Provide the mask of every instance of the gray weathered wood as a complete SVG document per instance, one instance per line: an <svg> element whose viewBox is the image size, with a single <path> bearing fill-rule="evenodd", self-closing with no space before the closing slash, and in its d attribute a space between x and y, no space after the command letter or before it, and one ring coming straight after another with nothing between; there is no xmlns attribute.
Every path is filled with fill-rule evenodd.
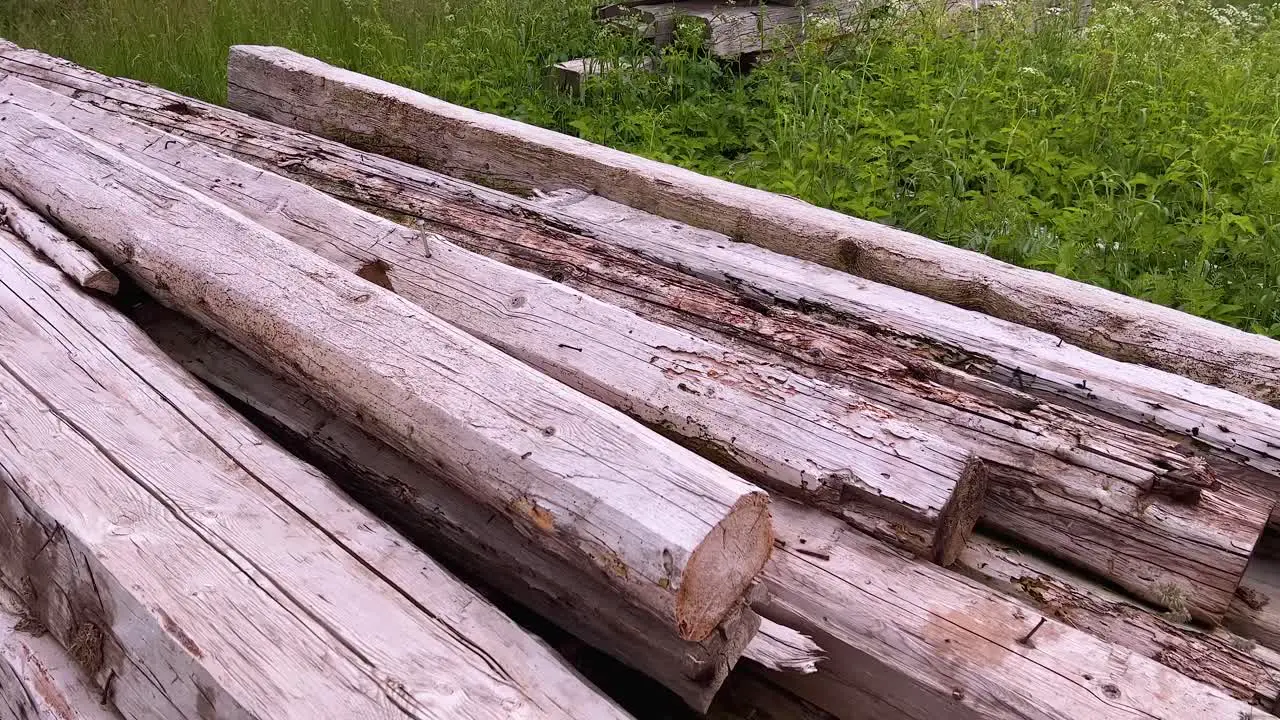
<svg viewBox="0 0 1280 720"><path fill-rule="evenodd" d="M181 369L118 312L86 295L9 233L0 233L0 548L0 578L26 592L33 614L72 654L125 718L467 717L472 718L624 717L623 713L567 668L557 656L342 494L322 475L276 446Z"/></svg>
<svg viewBox="0 0 1280 720"><path fill-rule="evenodd" d="M1015 596L1058 621L1153 660L1272 713L1280 696L1280 655L1241 636L1221 630L1202 630L1186 625L1170 613L1163 613L1060 567L1028 551L979 535L972 538L954 569L1001 592Z"/></svg>
<svg viewBox="0 0 1280 720"><path fill-rule="evenodd" d="M337 417L288 380L275 375L215 335L178 314L149 303L135 310L133 317L150 336L187 370L253 411L291 441L291 447L330 473L346 490L428 550L595 647L662 683L696 709L704 712L739 657L747 649L760 622L754 613L742 608L737 619L724 624L725 631L698 643L683 641L663 631L658 619L622 601L603 579L548 553L512 525L493 521L492 512L440 477L440 469L415 463L347 421Z"/></svg>
<svg viewBox="0 0 1280 720"><path fill-rule="evenodd" d="M5 102L0 125L0 182L73 232L94 235L86 240L161 301L194 317L258 357L421 462L449 468L467 492L528 531L551 550L608 576L623 596L657 615L684 639L704 640L739 602L767 558L772 544L766 494L711 463L657 436L617 412L566 387L452 327L397 296L338 267L45 116Z"/></svg>
<svg viewBox="0 0 1280 720"><path fill-rule="evenodd" d="M343 70L280 48L236 46L230 54L229 104L234 108L456 176L501 188L525 191L577 188L667 217L728 234L735 238L1059 335L1074 344L1117 359L1148 364L1276 406L1280 398L1280 342L1046 273L1028 270L892 228L809 205L797 199L736 185L529 125L455 106L392 84Z"/></svg>
<svg viewBox="0 0 1280 720"><path fill-rule="evenodd" d="M133 154L141 162L244 213L250 219L360 275L379 267L387 286L438 317L595 398L663 430L669 436L776 489L823 505L864 529L947 565L958 555L981 510L987 484L985 469L968 451L894 419L893 412L821 381L803 378L783 367L635 316L631 312L359 210L304 185L262 171L212 150L12 78L0 82L0 96ZM374 254L361 253L360 247L377 248Z"/></svg>
<svg viewBox="0 0 1280 720"><path fill-rule="evenodd" d="M1043 404L1022 393L968 378L961 394L942 383L965 379L950 370L944 371L859 329L865 326L892 339L900 335L891 328L826 322L810 307L767 306L760 296L734 293L618 247L628 226L596 223L544 204L533 203L202 103L143 84L108 78L36 52L0 53L0 68L112 110L217 147L260 167L284 173L347 200L418 224L464 247L566 283L597 298L627 308L648 319L684 328L726 346L776 353L776 363L831 379L888 403L920 425L959 435L990 462L1002 501L991 505L986 522L1066 561L1108 578L1153 603L1190 597L1193 612L1213 621L1226 609L1266 510L1230 487L1204 494L1199 508L1150 494L1156 484L1193 467L1174 442ZM378 249L346 244L340 233L326 240L363 262L377 260ZM404 276L403 255L388 256ZM680 238L683 226L670 222L669 231Z"/></svg>
<svg viewBox="0 0 1280 720"><path fill-rule="evenodd" d="M906 557L807 508L780 500L775 503L775 522L781 529L799 525L806 534L830 534L835 538L827 560L787 549L777 552L763 573L772 597L760 613L811 635L829 656L814 675L771 676L782 686L846 720L872 718L1060 720L1064 718L1180 719L1270 717L1261 711L1146 658L1103 641L943 569Z"/></svg>
<svg viewBox="0 0 1280 720"><path fill-rule="evenodd" d="M729 0L689 0L684 2L644 3L609 6L600 10L598 16L606 22L634 27L645 37L662 46L671 43L678 22L697 23L704 38L705 49L715 57L729 58L793 45L809 36L813 23L828 24L821 32L826 36L841 34L872 5L865 0L822 0L806 3L773 3L762 6L758 3Z"/></svg>
<svg viewBox="0 0 1280 720"><path fill-rule="evenodd" d="M115 294L119 288L118 279L97 260L93 255L47 223L39 214L33 211L10 193L0 187L0 222L8 225L12 232L36 249L81 286L109 294Z"/></svg>
<svg viewBox="0 0 1280 720"><path fill-rule="evenodd" d="M0 585L0 720L120 720L119 714L102 702L101 693L95 688L71 655L56 642L30 614L17 594Z"/></svg>
<svg viewBox="0 0 1280 720"><path fill-rule="evenodd" d="M562 91L577 94L583 92L590 78L597 77L613 72L643 72L652 70L654 65L652 58L625 59L615 60L606 58L588 57L568 60L557 63L548 68L548 81L552 88Z"/></svg>

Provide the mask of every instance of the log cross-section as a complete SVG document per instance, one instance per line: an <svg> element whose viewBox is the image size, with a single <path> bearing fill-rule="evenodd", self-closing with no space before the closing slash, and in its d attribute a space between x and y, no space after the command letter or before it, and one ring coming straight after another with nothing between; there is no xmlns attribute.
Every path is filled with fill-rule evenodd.
<svg viewBox="0 0 1280 720"><path fill-rule="evenodd" d="M671 631L688 640L705 640L740 602L773 547L766 494L715 465L651 433L619 413L552 380L391 293L342 269L47 117L6 102L0 117L0 182L31 205L41 207L62 226L82 236L163 303L192 315L419 461L449 469L469 493L527 531L548 549L605 574L622 594L666 621Z"/></svg>
<svg viewBox="0 0 1280 720"><path fill-rule="evenodd" d="M244 213L251 220L364 277L374 274L400 296L573 387L662 430L666 435L776 490L827 508L864 530L946 565L955 559L978 518L987 486L986 468L970 452L896 418L892 412L842 388L792 372L788 368L640 317L632 312L360 210L295 181L261 171L209 148L11 78L0 82L0 96L125 151L137 161Z"/></svg>

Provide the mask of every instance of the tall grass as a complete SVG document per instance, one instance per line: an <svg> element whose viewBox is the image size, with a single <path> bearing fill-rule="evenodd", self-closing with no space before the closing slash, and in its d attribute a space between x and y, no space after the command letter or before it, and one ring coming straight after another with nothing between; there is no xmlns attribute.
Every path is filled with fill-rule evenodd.
<svg viewBox="0 0 1280 720"><path fill-rule="evenodd" d="M277 0L0 0L17 6L0 14L0 35L112 73L135 77L216 101L225 96L225 48L236 42L279 44L468 105L577 134L585 138L895 225L1030 267L1048 270L1280 338L1280 17L1271 6L1214 6L1207 0L1115 0L1099 6L1086 30L1077 29L1068 16L1030 12L1021 4L960 15L927 10L879 12L846 39L819 38L794 52L777 54L746 77L706 56L688 30L660 54L658 72L614 72L571 97L545 89L542 69L550 62L585 55L618 56L647 51L634 39L598 30L590 18L591 0Z"/></svg>

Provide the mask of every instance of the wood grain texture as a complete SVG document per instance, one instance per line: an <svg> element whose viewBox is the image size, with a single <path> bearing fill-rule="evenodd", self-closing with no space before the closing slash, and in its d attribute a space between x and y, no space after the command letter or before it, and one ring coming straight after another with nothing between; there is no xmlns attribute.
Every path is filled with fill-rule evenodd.
<svg viewBox="0 0 1280 720"><path fill-rule="evenodd" d="M1024 269L896 229L818 208L793 198L739 186L522 123L462 108L382 81L342 70L280 48L237 46L230 51L229 102L230 107L459 177L521 192L574 188L765 247L1058 335L1069 342L1116 359L1147 364L1274 405L1280 403L1280 342L1046 273Z"/></svg>
<svg viewBox="0 0 1280 720"><path fill-rule="evenodd" d="M808 533L830 532L835 538L828 560L786 550L776 553L764 575L772 599L760 608L763 615L811 634L829 656L815 675L774 676L782 686L846 720L869 718L1099 719L1108 718L1154 719L1269 717L1263 712L1144 657L1098 639L945 570L908 558L807 508L780 500L775 503L775 521L780 528L802 524Z"/></svg>
<svg viewBox="0 0 1280 720"><path fill-rule="evenodd" d="M940 368L896 345L893 328L827 322L808 305L771 304L766 296L736 292L619 246L638 243L630 225L599 222L551 203L531 202L195 101L145 84L110 78L31 51L0 52L0 68L93 104L210 145L264 169L282 173L337 196L442 235L455 244L545 276L650 319L753 354L773 352L777 363L881 399L921 426L958 434L984 457L1005 498L987 521L1059 558L1113 581L1153 603L1169 596L1169 587L1187 588L1185 577L1201 577L1202 595L1212 598L1193 611L1214 619L1230 604L1230 588L1244 569L1265 505L1230 488L1205 494L1197 508L1149 493L1164 478L1195 466L1176 442L1039 402L1029 395ZM670 222L636 230L636 234L684 236L688 226ZM342 247L342 237L330 237L340 250L364 261L375 255L363 247ZM947 385L963 381L962 393ZM891 343L871 336L883 332ZM1236 466L1222 477L1234 479ZM1089 438L1083 447L1074 438Z"/></svg>
<svg viewBox="0 0 1280 720"><path fill-rule="evenodd" d="M8 233L0 234L0 390L1 398L0 577L27 591L34 616L64 645L126 718L312 718L326 716L388 718L625 717L541 644L339 492L327 479L268 440L176 365L119 313L83 294Z"/></svg>
<svg viewBox="0 0 1280 720"><path fill-rule="evenodd" d="M289 437L291 449L325 470L350 493L426 549L588 643L662 683L698 711L705 711L739 658L756 635L759 619L745 607L720 632L701 642L682 641L664 630L659 620L623 601L604 579L547 552L514 526L494 519L492 511L461 492L434 467L417 464L349 422L331 413L296 385L272 373L212 333L176 313L148 303L133 312L133 317L157 343L187 370L269 422L278 437Z"/></svg>
<svg viewBox="0 0 1280 720"><path fill-rule="evenodd" d="M0 720L121 720L119 714L102 702L101 693L86 676L73 657L31 617L19 595L0 585Z"/></svg>
<svg viewBox="0 0 1280 720"><path fill-rule="evenodd" d="M683 639L704 640L739 601L768 556L772 541L766 494L716 466L660 438L620 414L544 376L370 282L364 281L218 204L140 166L124 156L37 113L6 102L0 122L0 181L65 227L89 238L95 248L161 301L191 315L315 393L333 407L420 461L443 467L465 484L464 490L530 532L551 550L609 577L620 593L666 621Z"/></svg>
<svg viewBox="0 0 1280 720"><path fill-rule="evenodd" d="M1243 637L1225 631L1194 628L1180 621L1170 613L1163 613L1065 569L1029 551L980 535L973 537L954 569L999 591L1017 597L1053 619L1134 652L1264 710L1274 713L1280 693L1280 655Z"/></svg>
<svg viewBox="0 0 1280 720"><path fill-rule="evenodd" d="M786 368L654 322L564 286L369 214L304 185L260 170L210 149L12 78L0 82L0 96L131 154L138 161L245 214L248 218L357 274L379 267L385 286L451 324L603 402L661 430L670 437L774 489L822 505L864 529L946 565L955 559L977 520L987 488L986 469L967 451L895 419L893 412L819 380L800 377Z"/></svg>
<svg viewBox="0 0 1280 720"><path fill-rule="evenodd" d="M90 253L50 225L37 213L33 211L10 193L0 187L0 222L7 224L10 230L40 252L82 287L114 295L119 289L119 280Z"/></svg>
<svg viewBox="0 0 1280 720"><path fill-rule="evenodd" d="M1093 414L1179 436L1182 443L1220 457L1231 473L1273 495L1280 495L1280 411L1239 395L1153 368L1112 360L1064 342L1061 338L738 241L721 234L674 222L580 191L548 193L539 203L558 210L586 233L635 252L652 261L709 280L742 298L771 307L800 307L815 321L838 333L841 326L868 328L919 358L947 365L1066 406L1081 408Z"/></svg>

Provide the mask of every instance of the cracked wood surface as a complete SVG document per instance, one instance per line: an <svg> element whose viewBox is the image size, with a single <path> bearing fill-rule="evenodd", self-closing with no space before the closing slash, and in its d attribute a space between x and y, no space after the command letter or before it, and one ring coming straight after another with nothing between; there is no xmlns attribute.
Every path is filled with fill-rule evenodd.
<svg viewBox="0 0 1280 720"><path fill-rule="evenodd" d="M968 451L896 419L893 413L848 391L667 326L645 320L624 309L365 212L297 182L267 173L203 146L14 79L0 81L0 98L49 116L129 154L147 166L243 212L248 218L363 277L374 271L381 284L447 322L531 364L559 380L642 421L724 465L774 489L824 506L865 530L947 565L958 555L981 510L987 484L985 468Z"/></svg>
<svg viewBox="0 0 1280 720"><path fill-rule="evenodd" d="M845 720L963 718L1045 720L1126 718L1130 720L1271 717L1263 712L1144 657L1098 639L944 569L909 558L810 509L779 499L773 508L779 531L799 525L808 534L827 534L834 538L827 560L785 549L776 553L763 574L771 599L757 606L761 614L811 635L830 657L814 675L772 676L779 684Z"/></svg>
<svg viewBox="0 0 1280 720"><path fill-rule="evenodd" d="M1067 562L1114 581L1140 597L1160 604L1172 588L1190 589L1192 612L1213 621L1226 609L1270 503L1233 488L1238 466L1227 467L1221 489L1204 493L1196 507L1149 492L1170 478L1194 478L1199 462L1180 451L1179 443L1039 401L1027 394L933 365L894 344L894 328L828 322L801 307L771 306L758 296L739 294L622 247L660 236L654 229L593 221L589 214L573 215L575 207L528 201L251 118L140 83L110 78L32 51L0 51L0 68L85 101L210 145L257 166L293 177L338 197L442 235L462 247L538 273L650 319L756 355L772 353L777 363L876 399L917 424L971 448L987 461L994 482L985 522ZM683 238L688 226L666 221L672 237ZM361 246L347 251L362 260L370 257ZM867 332L885 333L889 342Z"/></svg>
<svg viewBox="0 0 1280 720"><path fill-rule="evenodd" d="M40 114L4 102L0 128L0 183L85 240L164 304L186 313L305 387L330 406L419 461L447 469L467 493L530 533L549 550L609 578L620 594L656 615L683 639L704 640L739 601L767 558L773 541L765 492L662 438L615 411L555 381L449 325L407 301L348 272L213 201Z"/></svg>
<svg viewBox="0 0 1280 720"><path fill-rule="evenodd" d="M71 655L33 618L19 596L0 584L0 720L121 720L120 715L103 703L101 692L95 687Z"/></svg>
<svg viewBox="0 0 1280 720"><path fill-rule="evenodd" d="M229 57L229 106L452 175L497 187L525 192L575 188L768 248L1061 336L1072 343L1116 359L1140 362L1245 395L1274 406L1280 401L1280 342L1048 273L1025 269L907 232L820 208L790 197L744 187L519 122L455 106L399 86L340 69L281 48L234 46Z"/></svg>
<svg viewBox="0 0 1280 720"><path fill-rule="evenodd" d="M215 335L178 314L149 303L131 313L140 326L188 371L246 406L291 440L290 447L329 473L346 490L435 556L445 560L585 641L662 683L695 709L705 711L736 662L754 639L760 619L744 608L716 634L702 642L683 641L664 631L657 619L623 601L603 579L546 552L515 526L494 521L492 512L440 477L437 469L415 463L352 424L331 413L294 384L265 370L262 366Z"/></svg>
<svg viewBox="0 0 1280 720"><path fill-rule="evenodd" d="M272 443L181 369L124 317L80 291L11 235L0 232L0 458L0 573L13 587L28 588L33 614L71 653L126 718L313 718L327 716L390 718L624 717L623 713L566 667L556 655L340 493L329 480Z"/></svg>

